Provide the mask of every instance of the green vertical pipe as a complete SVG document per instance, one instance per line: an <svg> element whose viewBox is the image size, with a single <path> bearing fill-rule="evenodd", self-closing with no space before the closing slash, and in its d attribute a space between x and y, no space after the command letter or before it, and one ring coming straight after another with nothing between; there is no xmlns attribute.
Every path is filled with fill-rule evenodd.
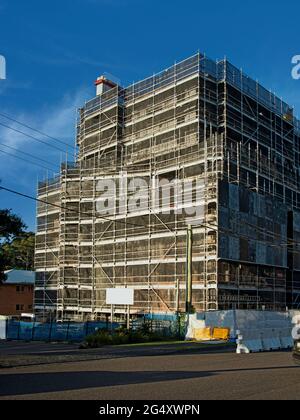
<svg viewBox="0 0 300 420"><path fill-rule="evenodd" d="M178 315L180 311L180 284L179 279L176 279L176 314Z"/></svg>
<svg viewBox="0 0 300 420"><path fill-rule="evenodd" d="M191 313L192 305L192 262L193 240L193 230L191 225L188 225L187 232L187 251L186 272L186 313L189 314Z"/></svg>

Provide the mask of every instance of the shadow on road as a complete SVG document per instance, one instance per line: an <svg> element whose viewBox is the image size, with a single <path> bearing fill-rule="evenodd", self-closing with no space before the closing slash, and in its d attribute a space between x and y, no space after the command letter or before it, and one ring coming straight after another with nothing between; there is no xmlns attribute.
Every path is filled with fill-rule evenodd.
<svg viewBox="0 0 300 420"><path fill-rule="evenodd" d="M215 376L224 373L233 373L286 370L298 368L295 366L277 366L279 367L246 368L196 372L175 371L163 372L159 371L139 372L114 372L110 371L88 372L73 372L51 373L6 374L0 375L0 397L35 394L76 390L92 388L103 388L107 387L148 383L162 382L191 379L196 379Z"/></svg>
<svg viewBox="0 0 300 420"><path fill-rule="evenodd" d="M18 395L35 394L53 392L58 392L83 389L92 388L98 388L125 385L170 381L207 377L213 375L208 372L153 372L120 372L103 371L99 372L74 372L52 373L7 374L0 375L0 397Z"/></svg>

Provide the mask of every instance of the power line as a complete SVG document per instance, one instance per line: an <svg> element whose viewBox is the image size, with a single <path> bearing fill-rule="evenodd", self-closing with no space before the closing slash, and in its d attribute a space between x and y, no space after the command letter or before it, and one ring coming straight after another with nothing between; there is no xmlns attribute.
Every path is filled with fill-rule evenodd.
<svg viewBox="0 0 300 420"><path fill-rule="evenodd" d="M33 201L42 203L48 205L50 205L57 208L75 213L79 215L84 214L90 216L88 217L94 216L89 213L85 212L80 212L76 210L61 206L57 204L51 203L46 201L14 190L4 187L0 186L0 190L3 190L10 193L29 199ZM125 225L130 225L136 227L148 227L150 226L134 224L133 223L127 222L120 220L111 219L107 217L102 216L98 216L98 218L107 221L112 222L116 222L121 223Z"/></svg>
<svg viewBox="0 0 300 420"><path fill-rule="evenodd" d="M50 168L40 164L35 163L37 162L30 161L21 157L17 156L13 154L0 149L0 153L2 153L10 156L14 158L30 164L44 169L51 172L55 172L54 170Z"/></svg>
<svg viewBox="0 0 300 420"><path fill-rule="evenodd" d="M58 169L54 164L54 163L47 161L39 157L29 153L23 151L8 145L0 142L0 145L9 149L17 152L18 153L28 156L45 163L48 164L53 165L53 168L56 168L56 170Z"/></svg>
<svg viewBox="0 0 300 420"><path fill-rule="evenodd" d="M77 149L73 146L56 138L41 131L15 119L11 117L6 114L0 113L0 117L1 116L9 120L25 127L31 130L48 138L73 149L75 150Z"/></svg>
<svg viewBox="0 0 300 420"><path fill-rule="evenodd" d="M45 200L39 199L35 197L22 193L18 191L14 190L1 186L0 185L0 190L3 190L8 192L31 200L37 202L68 211L75 213L78 215L87 215L90 217L94 217L95 215L94 213L82 212L67 207L61 206L57 204L51 203ZM97 216L98 218L106 221L119 223L123 224L127 226L131 226L141 228L141 227L145 228L149 228L149 225L141 224L136 224L121 220L111 219L107 217L101 216ZM206 227L212 230L214 230L212 227L201 224L201 226Z"/></svg>
<svg viewBox="0 0 300 420"><path fill-rule="evenodd" d="M17 129L7 125L0 122L0 126L2 126L19 134L21 134L30 138L35 141L45 145L58 151L65 153L67 151L48 143L33 136L29 134Z"/></svg>
<svg viewBox="0 0 300 420"><path fill-rule="evenodd" d="M218 233L226 233L236 237L255 240L251 237L241 233L235 232L232 230L224 228L220 228L219 226L211 224L204 225L203 223L198 225L199 226L209 229ZM11 190L6 189L8 191L36 201L38 202L65 210L70 211L79 215L84 214L89 215L87 216L92 217L95 215L90 213L84 212L79 212L75 209L71 209L39 199L33 197L27 196L21 193ZM248 226L266 234L270 234L275 238L281 239L280 235L276 234L276 233L266 229L244 222ZM142 225L135 224L128 222L120 221L122 220L111 219L102 216L101 219L113 222L117 222L136 227L144 227L148 228L149 226L144 224ZM292 240L287 243L282 242L277 245L270 241L262 240L262 242L267 243L275 247L284 246L295 245L299 246L299 243L293 240ZM0 188L1 189L5 190L4 186Z"/></svg>
<svg viewBox="0 0 300 420"><path fill-rule="evenodd" d="M45 133L15 119L5 114L1 113L0 114L0 115L7 119L23 126L44 136L68 147L73 147L71 148L75 149L74 147L60 140ZM29 137L36 141L38 141L41 143L45 144L47 146L54 148L58 150L63 151L62 149L59 149L54 146L47 143L19 130L13 128L2 123L0 123L0 125L1 125L7 128ZM3 144L2 145L2 146L11 148L11 149L28 156L33 157L33 158L38 160L43 161L48 164L49 162L46 161L24 152L18 150ZM26 162L28 162L37 166L43 167L45 169L52 171L52 170L41 165L37 165L37 164L33 162L28 161ZM5 153L14 157L20 159L24 161L26 160L8 153L1 150L0 151L0 152ZM263 230L263 227L258 229ZM272 231L272 235L277 236L273 233ZM143 227L148 227L145 225L143 225ZM265 229L264 232L268 232ZM128 225L129 223L124 222ZM250 226L250 224L246 223L247 224ZM139 225L135 225L133 226L137 226ZM211 227L209 228L213 230ZM205 227L204 225L201 226ZM50 204L52 203L47 203Z"/></svg>
<svg viewBox="0 0 300 420"><path fill-rule="evenodd" d="M86 214L90 217L92 214L84 212L79 212L76 210L61 206L57 204L52 203L21 193L17 191L0 186L0 189L34 201L36 202L40 202L44 204L50 205L57 208L75 213L79 215ZM209 229L217 233L221 232L225 233L230 234L237 237L247 239L253 239L250 237L242 234L240 235L232 231L227 229L221 228L215 225L211 225L199 224L198 226ZM144 224L142 225L135 224L121 220L117 220L108 218L103 216L99 216L99 220L100 219L111 222L117 222L128 226L139 227L143 227L147 228L150 227ZM291 241L288 243L282 243L277 245L270 241L265 241L264 239L263 243L268 243L274 247L278 247L292 245L299 245L299 243L295 241Z"/></svg>

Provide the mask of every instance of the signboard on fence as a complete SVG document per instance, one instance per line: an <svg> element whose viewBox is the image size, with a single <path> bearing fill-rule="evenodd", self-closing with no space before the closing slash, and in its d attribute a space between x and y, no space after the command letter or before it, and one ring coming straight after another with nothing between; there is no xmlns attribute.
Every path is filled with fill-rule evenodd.
<svg viewBox="0 0 300 420"><path fill-rule="evenodd" d="M116 288L112 289L106 289L106 304L109 305L120 305L133 306L134 304L134 290L132 289L119 288Z"/></svg>

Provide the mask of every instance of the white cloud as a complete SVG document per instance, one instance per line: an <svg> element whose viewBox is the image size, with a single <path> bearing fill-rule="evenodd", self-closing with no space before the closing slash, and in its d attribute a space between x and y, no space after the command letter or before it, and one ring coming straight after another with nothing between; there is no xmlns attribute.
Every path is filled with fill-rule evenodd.
<svg viewBox="0 0 300 420"><path fill-rule="evenodd" d="M74 145L74 139L75 129L77 114L77 109L82 106L87 98L91 95L90 90L85 89L81 89L73 94L66 94L61 103L56 107L52 107L49 111L45 110L47 114L42 125L40 125L42 131L54 137L61 139L62 141L66 141L72 139L72 142L68 144Z"/></svg>
<svg viewBox="0 0 300 420"><path fill-rule="evenodd" d="M93 93L90 89L81 88L73 93L66 94L58 104L47 104L41 109L29 113L25 111L16 115L12 112L8 110L1 110L1 113L6 114L23 123L39 130L70 145L69 152L69 159L74 145L77 109L84 104L85 100L91 97ZM56 150L38 142L22 134L4 127L0 125L0 143L1 143L19 150L36 156L48 162L51 169L53 164L58 169L62 159L66 159L66 155L67 147L18 124L8 120L0 116L0 122L17 130L19 130L61 149L62 151ZM0 152L0 178L4 184L6 180L8 181L19 179L20 183L28 185L28 183L36 184L36 178L38 174L45 174L45 170L15 158L6 155ZM21 155L10 149L6 148L0 145L0 149L28 160L33 160L28 156ZM48 167L44 161L36 162Z"/></svg>

